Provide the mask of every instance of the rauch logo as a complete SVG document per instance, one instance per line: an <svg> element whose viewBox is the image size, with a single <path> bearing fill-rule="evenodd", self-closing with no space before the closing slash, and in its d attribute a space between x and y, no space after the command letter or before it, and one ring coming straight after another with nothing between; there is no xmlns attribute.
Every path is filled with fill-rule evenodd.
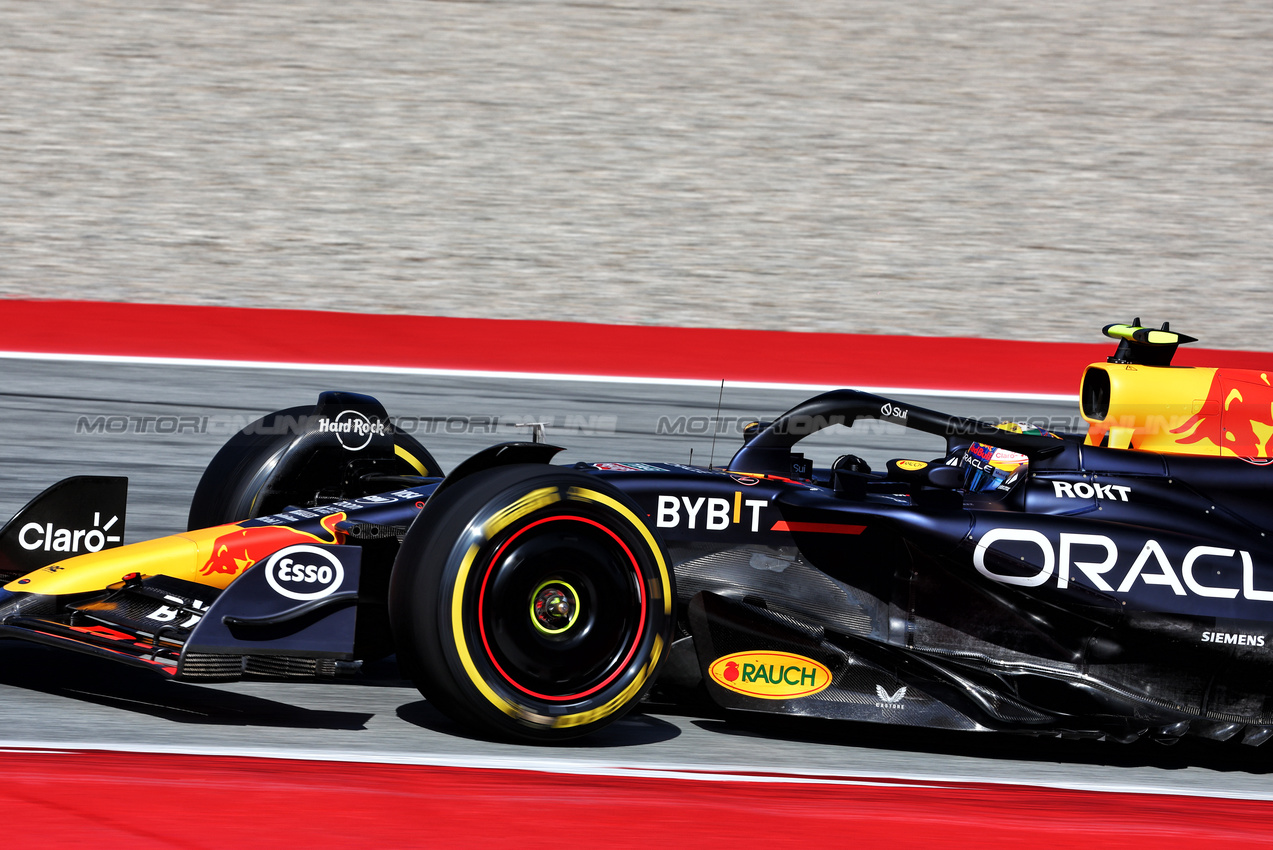
<svg viewBox="0 0 1273 850"><path fill-rule="evenodd" d="M708 667L709 677L718 684L734 692L763 699L788 699L810 696L827 688L831 683L831 672L825 665L803 656L778 652L751 651L731 654L717 659Z"/></svg>

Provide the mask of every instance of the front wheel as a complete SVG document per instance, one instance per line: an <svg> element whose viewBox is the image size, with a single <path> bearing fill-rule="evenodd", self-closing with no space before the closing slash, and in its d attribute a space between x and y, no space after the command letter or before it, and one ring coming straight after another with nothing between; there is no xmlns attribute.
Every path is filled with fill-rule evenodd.
<svg viewBox="0 0 1273 850"><path fill-rule="evenodd" d="M426 697L451 718L483 734L548 743L588 734L619 718L645 695L668 651L674 623L674 580L662 548L631 501L617 490L588 474L538 465L517 465L478 472L441 491L413 523L396 560L390 586L390 616L400 663Z"/></svg>

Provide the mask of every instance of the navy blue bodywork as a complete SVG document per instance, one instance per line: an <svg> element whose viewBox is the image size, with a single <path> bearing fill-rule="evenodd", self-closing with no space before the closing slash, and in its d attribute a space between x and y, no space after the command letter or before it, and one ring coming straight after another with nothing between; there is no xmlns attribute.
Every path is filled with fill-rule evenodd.
<svg viewBox="0 0 1273 850"><path fill-rule="evenodd" d="M683 686L704 685L715 701L734 709L965 729L1002 729L1134 739L1145 733L1169 741L1187 732L1259 743L1273 733L1269 631L1273 613L1273 556L1266 533L1273 505L1273 469L1236 459L1169 456L1087 446L1077 437L1063 439L1017 434L860 392L841 390L812 399L758 432L720 472L660 464L594 465L594 469L642 505L675 561L685 650L693 650L697 665L673 664ZM1008 492L966 493L954 486L943 458L929 460L926 474L897 475L841 469L811 470L793 447L820 427L878 417L947 437L949 459L975 439L1027 454L1029 470ZM785 700L744 696L704 673L717 658L762 647L812 659L831 669L833 685L817 694Z"/></svg>
<svg viewBox="0 0 1273 850"><path fill-rule="evenodd" d="M1273 468L1233 458L1172 456L1083 445L1082 438L1026 435L850 389L816 397L749 431L747 441L723 469L641 461L573 464L632 499L674 566L678 600L676 641L659 679L663 696L705 694L729 709L968 730L992 729L1131 740L1146 735L1170 742L1187 733L1259 744L1273 734L1272 676L1273 556L1267 532L1273 522ZM449 478L391 476L382 492L366 492L381 468L363 461L367 476L307 485L313 498L240 525L244 528L285 525L316 535L335 509L347 511L332 557L347 565L343 582L313 602L280 596L255 564L222 593L169 579L138 577L113 588L109 616L99 600L50 600L9 593L0 599L0 634L106 655L187 678L336 673L392 649L362 628L378 616L400 540L438 488L499 465L549 462L555 448L525 443L491 447L460 466ZM796 449L800 440L831 425L852 423L873 418L942 437L947 453L871 471L851 454L817 470ZM957 461L974 440L1028 456L1028 470L1006 492L964 492ZM776 693L753 694L734 686L742 668L757 676L764 655L795 660L767 668ZM298 447L318 443L312 432L285 447L289 464L314 477ZM82 626L85 621L106 624L136 644L126 650ZM142 627L156 605L170 606L172 628ZM356 397L372 423L384 412L373 399ZM392 461L392 441L367 439L366 445ZM346 458L326 435L328 457ZM820 684L800 693L801 675Z"/></svg>

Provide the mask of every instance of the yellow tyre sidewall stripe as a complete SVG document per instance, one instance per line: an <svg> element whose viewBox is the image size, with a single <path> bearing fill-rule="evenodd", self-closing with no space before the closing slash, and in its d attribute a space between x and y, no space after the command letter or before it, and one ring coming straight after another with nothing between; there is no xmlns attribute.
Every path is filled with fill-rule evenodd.
<svg viewBox="0 0 1273 850"><path fill-rule="evenodd" d="M463 626L464 618L463 608L466 582L473 563L481 547L481 543L474 542L467 550L462 560L452 591L451 610L452 632L457 654L466 673L482 695L493 705L506 714L516 717L522 712L498 695L487 683L477 670L468 648Z"/></svg>
<svg viewBox="0 0 1273 850"><path fill-rule="evenodd" d="M396 456L402 459L406 462L422 476L429 476L430 474L419 460L407 450L400 445L394 444L394 452Z"/></svg>

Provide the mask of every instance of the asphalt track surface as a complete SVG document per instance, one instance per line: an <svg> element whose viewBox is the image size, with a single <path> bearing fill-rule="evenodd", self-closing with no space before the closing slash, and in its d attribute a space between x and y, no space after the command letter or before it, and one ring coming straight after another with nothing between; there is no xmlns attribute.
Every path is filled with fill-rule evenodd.
<svg viewBox="0 0 1273 850"><path fill-rule="evenodd" d="M6 717L3 746L75 746L144 752L227 752L468 766L559 768L567 772L676 767L832 776L888 776L1273 799L1268 750L1187 741L1174 747L1040 740L985 734L956 734L803 721L757 723L704 711L650 706L580 744L548 749L512 746L474 739L431 708L386 660L350 680L324 684L263 682L199 685L166 681L132 669L4 640L0 680L0 716ZM190 491L225 435L212 432L278 407L309 402L322 388L354 389L375 394L398 416L443 417L452 422L561 417L545 436L571 448L563 459L653 459L705 461L712 452L710 437L656 435L658 418L715 414L718 387L445 378L289 370L80 363L5 359L5 390L0 403L0 512L10 513L49 482L78 472L131 475L129 542L182 529ZM147 417L208 417L208 433L75 434L80 417L102 416L141 422ZM916 398L911 403L1000 418L1034 416L1053 419L1070 415L1068 404ZM725 389L723 417L777 413L802 396L794 391ZM424 438L446 468L502 435L462 433ZM870 459L916 453L896 433L875 433L853 443ZM599 434L564 432L567 414L592 422ZM722 435L715 450L718 463L737 440ZM819 451L840 452L847 446L826 445Z"/></svg>

